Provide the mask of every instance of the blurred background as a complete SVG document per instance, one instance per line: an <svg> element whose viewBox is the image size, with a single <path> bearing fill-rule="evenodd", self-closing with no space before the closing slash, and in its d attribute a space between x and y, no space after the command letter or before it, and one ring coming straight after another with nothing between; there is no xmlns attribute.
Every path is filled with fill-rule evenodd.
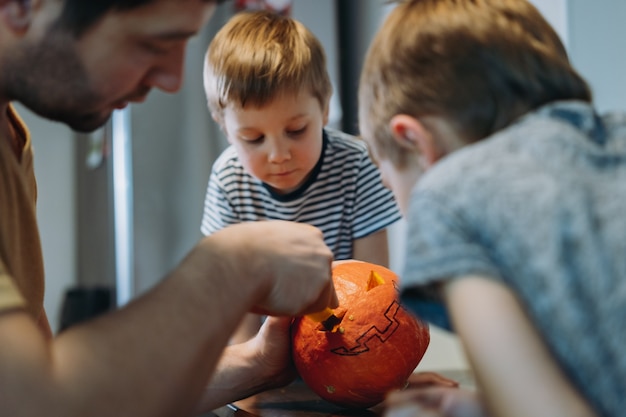
<svg viewBox="0 0 626 417"><path fill-rule="evenodd" d="M38 212L43 245L47 286L45 305L54 331L59 330L61 307L66 291L77 286L109 288L120 305L151 287L173 268L202 235L199 230L206 184L213 161L227 143L209 116L202 87L202 64L204 52L213 35L236 10L236 2L226 2L218 7L217 13L202 33L192 40L188 49L184 88L174 96L154 91L145 103L115 113L112 122L91 135L77 135L63 125L38 118L19 105L18 110L30 127L33 138L39 193ZM559 32L576 68L591 84L599 110L616 109L626 110L626 3L622 0L534 0L535 4ZM290 14L311 29L325 46L334 89L331 105L330 125L352 133L356 133L356 91L361 62L372 35L392 6L381 0L284 0ZM419 369L458 369L468 367L455 335L433 328L431 345ZM399 222L390 232L391 269L400 272L403 260L403 223Z"/></svg>

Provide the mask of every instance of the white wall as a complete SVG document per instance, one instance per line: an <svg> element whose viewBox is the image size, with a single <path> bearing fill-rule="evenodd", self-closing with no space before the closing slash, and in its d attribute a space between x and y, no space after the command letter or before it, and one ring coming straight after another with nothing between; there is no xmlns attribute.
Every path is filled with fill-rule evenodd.
<svg viewBox="0 0 626 417"><path fill-rule="evenodd" d="M570 57L573 64L584 77L589 81L593 91L596 105L600 112L617 109L626 111L626 0L569 0L567 4L568 28L568 43Z"/></svg>

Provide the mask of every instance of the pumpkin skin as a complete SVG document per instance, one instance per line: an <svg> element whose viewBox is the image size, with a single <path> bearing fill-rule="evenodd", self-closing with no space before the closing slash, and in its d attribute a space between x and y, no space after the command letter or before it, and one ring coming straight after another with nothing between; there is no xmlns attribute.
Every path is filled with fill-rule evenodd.
<svg viewBox="0 0 626 417"><path fill-rule="evenodd" d="M325 330L321 324L306 316L298 318L292 323L292 352L295 365L302 379L317 395L331 403L348 408L369 408L383 401L387 393L391 390L403 388L408 378L421 360L429 344L430 336L428 325L413 316L402 308L398 301L398 277L389 269L370 263L352 260L336 264L333 268L333 281L340 305L334 314L342 320L332 331ZM374 276L378 278L378 282L371 283Z"/></svg>

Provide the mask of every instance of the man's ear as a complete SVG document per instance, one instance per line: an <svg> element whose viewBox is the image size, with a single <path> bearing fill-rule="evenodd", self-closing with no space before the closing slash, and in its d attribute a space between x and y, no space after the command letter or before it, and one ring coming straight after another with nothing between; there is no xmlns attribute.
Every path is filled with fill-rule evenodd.
<svg viewBox="0 0 626 417"><path fill-rule="evenodd" d="M409 151L418 153L425 164L424 168L427 169L437 161L443 154L432 134L419 119L413 117L408 115L400 114L392 117L389 124L391 132L397 144L401 147Z"/></svg>
<svg viewBox="0 0 626 417"><path fill-rule="evenodd" d="M34 8L39 0L0 0L0 18L6 27L17 33L23 33L28 28L32 21Z"/></svg>

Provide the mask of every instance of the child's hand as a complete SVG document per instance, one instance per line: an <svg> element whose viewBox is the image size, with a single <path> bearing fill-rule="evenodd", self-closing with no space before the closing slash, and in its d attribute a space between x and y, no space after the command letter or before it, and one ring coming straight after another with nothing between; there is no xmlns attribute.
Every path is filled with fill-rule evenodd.
<svg viewBox="0 0 626 417"><path fill-rule="evenodd" d="M447 386L446 378L440 376L442 384L437 382L438 378L428 381L434 375L424 375L420 377L416 374L419 378L426 378L416 385L411 385L408 389L390 394L385 403L386 410L385 417L408 417L412 416L427 417L488 417L479 397L474 391Z"/></svg>
<svg viewBox="0 0 626 417"><path fill-rule="evenodd" d="M409 377L407 389L416 388L425 388L431 386L435 386L453 388L457 388L459 385L459 383L440 374L433 372L415 372Z"/></svg>

